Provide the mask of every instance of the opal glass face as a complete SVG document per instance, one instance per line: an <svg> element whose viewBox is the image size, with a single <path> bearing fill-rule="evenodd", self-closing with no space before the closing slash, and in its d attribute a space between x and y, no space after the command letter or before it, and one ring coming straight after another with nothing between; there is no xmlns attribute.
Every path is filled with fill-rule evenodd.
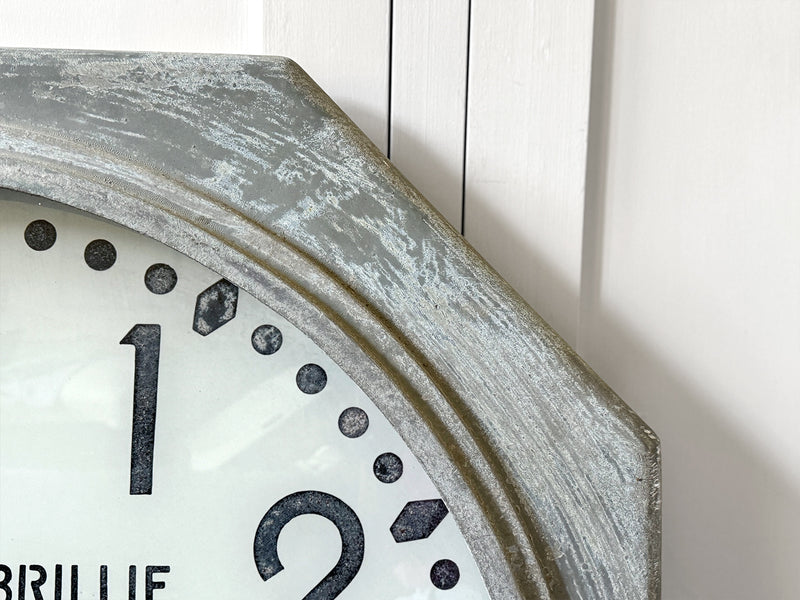
<svg viewBox="0 0 800 600"><path fill-rule="evenodd" d="M7 190L0 190L0 591L16 599L212 599L233 597L281 599L485 599L489 597L462 535L434 485L408 447L365 393L300 330L220 275L145 236L60 205Z"/></svg>

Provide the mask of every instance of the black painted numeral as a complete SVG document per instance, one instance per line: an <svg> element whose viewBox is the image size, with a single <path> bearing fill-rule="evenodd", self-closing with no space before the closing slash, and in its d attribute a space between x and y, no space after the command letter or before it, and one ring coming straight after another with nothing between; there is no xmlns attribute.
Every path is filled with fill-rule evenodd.
<svg viewBox="0 0 800 600"><path fill-rule="evenodd" d="M284 526L295 517L306 514L317 514L331 521L337 528L341 537L342 547L340 559L331 571L305 596L302 600L334 600L348 586L360 569L364 555L364 535L363 528L356 514L348 505L338 498L327 493L316 491L301 491L289 495L280 500L269 509L262 519L257 529L254 542L254 557L257 569L263 580L266 581L284 569L279 559L277 552L278 537Z"/></svg>
<svg viewBox="0 0 800 600"><path fill-rule="evenodd" d="M152 494L153 461L159 364L161 328L156 324L137 324L121 339L120 344L133 345L135 350L132 433L131 442L130 486L130 495Z"/></svg>

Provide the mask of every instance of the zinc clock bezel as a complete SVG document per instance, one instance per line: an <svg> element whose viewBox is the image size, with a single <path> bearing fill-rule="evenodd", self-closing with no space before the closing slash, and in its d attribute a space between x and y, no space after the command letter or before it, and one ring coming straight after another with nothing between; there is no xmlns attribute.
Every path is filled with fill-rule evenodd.
<svg viewBox="0 0 800 600"><path fill-rule="evenodd" d="M327 353L384 413L436 483L474 555L491 596L498 599L563 598L657 598L660 594L660 457L657 437L443 219L293 61L275 57L2 49L0 53L0 187L40 196L109 220L156 239L222 275L293 323Z"/></svg>

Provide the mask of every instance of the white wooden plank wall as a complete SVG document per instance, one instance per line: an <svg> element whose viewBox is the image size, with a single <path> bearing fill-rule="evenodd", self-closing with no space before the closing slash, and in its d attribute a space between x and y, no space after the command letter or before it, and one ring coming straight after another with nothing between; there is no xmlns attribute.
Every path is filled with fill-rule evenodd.
<svg viewBox="0 0 800 600"><path fill-rule="evenodd" d="M259 53L288 56L300 64L306 71L340 106L385 154L388 148L388 119L390 24L390 0L264 0L264 44Z"/></svg>
<svg viewBox="0 0 800 600"><path fill-rule="evenodd" d="M522 294L570 343L576 342L591 38L592 2L565 3L516 1L501 5L490 0L182 0L165 4L149 0L108 2L97 0L3 0L0 4L0 45L101 49L247 53L285 55L296 60L426 196ZM480 25L469 40L470 13ZM468 84L474 89L468 103Z"/></svg>
<svg viewBox="0 0 800 600"><path fill-rule="evenodd" d="M462 229L463 180L469 11L469 3L463 0L393 0L393 31L390 159L443 214L456 229Z"/></svg>
<svg viewBox="0 0 800 600"><path fill-rule="evenodd" d="M450 221L592 365L660 433L664 451L664 599L800 598L796 569L800 548L800 380L795 373L800 362L800 59L800 3L777 0L710 1L557 0L147 0L0 0L0 45L142 50L284 54L296 59Z"/></svg>
<svg viewBox="0 0 800 600"><path fill-rule="evenodd" d="M545 2L472 0L472 20L466 165L465 236L571 345L576 344L581 266L585 167L588 120L593 10L593 2Z"/></svg>
<svg viewBox="0 0 800 600"><path fill-rule="evenodd" d="M1 0L0 5L0 46L121 50L137 50L232 53L260 53L262 49L261 0L135 0L116 2L105 0Z"/></svg>
<svg viewBox="0 0 800 600"><path fill-rule="evenodd" d="M616 0L599 4L592 116L592 143L588 185L584 286L579 350L593 367L660 434L664 461L663 563L665 600L800 598L800 376L800 34L800 3L756 0L718 2Z"/></svg>

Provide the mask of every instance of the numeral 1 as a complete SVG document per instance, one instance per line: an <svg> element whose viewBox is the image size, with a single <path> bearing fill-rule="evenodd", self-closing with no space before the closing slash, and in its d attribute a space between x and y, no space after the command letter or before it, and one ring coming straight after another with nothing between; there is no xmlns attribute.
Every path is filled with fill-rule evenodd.
<svg viewBox="0 0 800 600"><path fill-rule="evenodd" d="M160 324L137 324L121 339L120 344L133 345L135 349L132 432L131 442L130 495L152 494L153 459L155 432L157 394L160 350Z"/></svg>

